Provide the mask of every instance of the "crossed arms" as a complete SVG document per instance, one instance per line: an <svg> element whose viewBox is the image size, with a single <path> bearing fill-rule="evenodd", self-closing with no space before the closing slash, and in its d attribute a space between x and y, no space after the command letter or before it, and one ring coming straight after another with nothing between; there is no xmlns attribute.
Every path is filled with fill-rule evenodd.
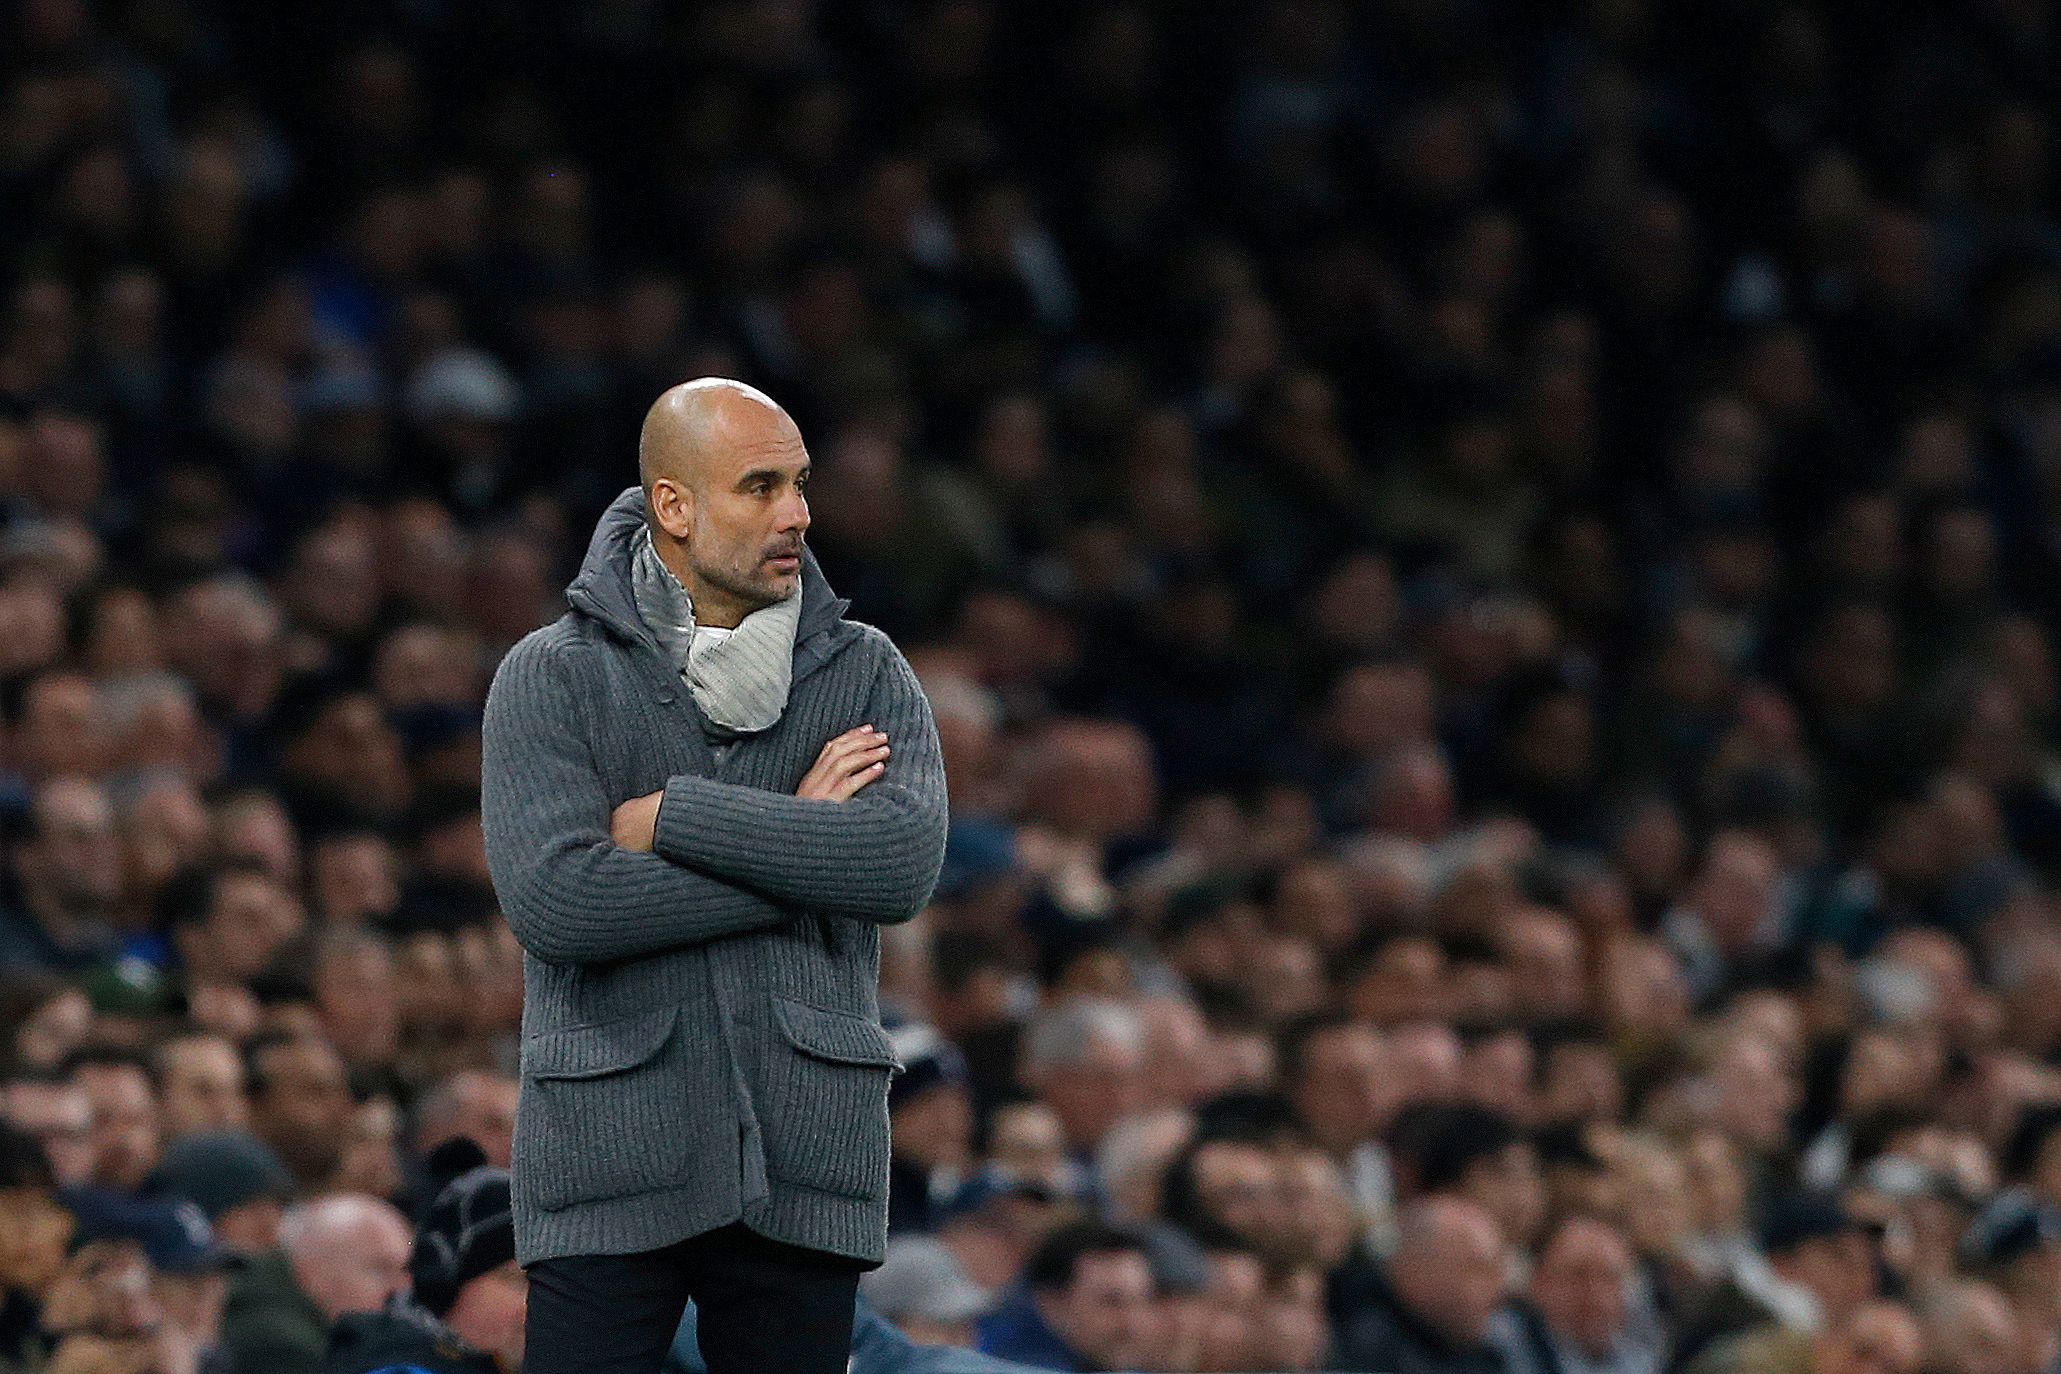
<svg viewBox="0 0 2061 1374"><path fill-rule="evenodd" d="M520 943L540 960L568 965L618 960L787 924L799 910L889 924L908 919L927 901L941 865L946 817L943 770L935 728L914 674L898 653L889 652L870 690L865 716L891 743L891 756L858 731L830 742L795 797L689 775L673 777L662 791L612 809L575 713L590 700L551 651L525 643L505 660L489 698L483 732L483 811L489 863L504 912Z"/></svg>

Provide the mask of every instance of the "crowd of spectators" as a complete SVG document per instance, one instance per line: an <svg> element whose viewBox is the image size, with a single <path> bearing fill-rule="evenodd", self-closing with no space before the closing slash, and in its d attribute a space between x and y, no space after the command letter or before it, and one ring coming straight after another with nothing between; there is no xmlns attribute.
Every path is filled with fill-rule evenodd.
<svg viewBox="0 0 2061 1374"><path fill-rule="evenodd" d="M632 479L636 422L661 388L696 374L746 377L792 410L815 456L813 545L834 588L906 648L932 699L947 755L954 829L935 904L888 938L881 997L908 1070L895 1081L891 1257L864 1291L903 1336L1050 1368L1508 1374L2044 1374L2061 1367L2061 668L2061 219L2055 215L2061 12L2050 0L700 0L5 0L0 41L0 1369L87 1374L297 1374L374 1368L362 1319L406 1291L478 1369L518 1367L521 1278L504 1253L436 1270L438 1225L492 1197L515 1109L522 957L487 883L477 814L479 702L501 652L551 616L593 516Z"/></svg>

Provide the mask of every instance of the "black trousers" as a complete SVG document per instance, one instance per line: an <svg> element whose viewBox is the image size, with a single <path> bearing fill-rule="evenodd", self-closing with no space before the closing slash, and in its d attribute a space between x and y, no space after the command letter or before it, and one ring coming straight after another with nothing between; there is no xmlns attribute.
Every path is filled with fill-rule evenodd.
<svg viewBox="0 0 2061 1374"><path fill-rule="evenodd" d="M622 1256L575 1256L541 1261L530 1266L524 1374L658 1374L690 1297L697 1306L700 1349L711 1374L844 1374L849 1359L857 1283L862 1268L857 1262L767 1240L738 1223L659 1250Z"/></svg>

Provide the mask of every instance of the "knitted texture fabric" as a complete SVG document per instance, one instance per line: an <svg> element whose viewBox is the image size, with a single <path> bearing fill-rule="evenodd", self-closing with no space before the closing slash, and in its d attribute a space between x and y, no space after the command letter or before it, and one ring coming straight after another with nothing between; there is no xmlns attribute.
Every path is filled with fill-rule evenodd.
<svg viewBox="0 0 2061 1374"><path fill-rule="evenodd" d="M603 515L563 617L515 645L496 672L484 720L483 817L489 864L506 918L525 951L525 997L512 1192L517 1259L647 1251L738 1220L769 1238L875 1263L884 1254L888 1165L887 1088L897 1060L878 1018L879 925L910 919L927 902L942 863L946 818L943 766L930 710L905 659L879 631L851 621L806 556L787 710L771 729L735 738L711 727L634 607L630 566L645 507L633 487ZM869 722L886 732L893 751L885 774L846 803L797 799L793 792L828 739ZM663 789L653 853L625 851L609 839L615 805Z"/></svg>

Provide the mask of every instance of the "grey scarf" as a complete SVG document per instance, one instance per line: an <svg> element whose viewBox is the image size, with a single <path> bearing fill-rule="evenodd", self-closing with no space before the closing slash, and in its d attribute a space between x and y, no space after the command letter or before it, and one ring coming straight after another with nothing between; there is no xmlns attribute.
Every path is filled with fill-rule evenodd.
<svg viewBox="0 0 2061 1374"><path fill-rule="evenodd" d="M724 730L744 734L760 732L776 724L785 709L792 679L793 652L802 601L799 593L747 615L729 636L696 635L691 595L656 552L648 526L639 534L632 562L632 592L637 613L679 671L706 720Z"/></svg>

